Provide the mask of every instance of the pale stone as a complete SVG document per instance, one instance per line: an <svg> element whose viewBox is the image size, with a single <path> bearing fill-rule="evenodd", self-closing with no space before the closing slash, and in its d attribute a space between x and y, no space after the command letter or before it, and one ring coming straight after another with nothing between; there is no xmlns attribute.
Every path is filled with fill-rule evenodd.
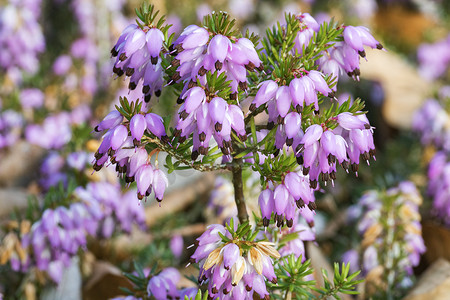
<svg viewBox="0 0 450 300"><path fill-rule="evenodd" d="M416 285L404 299L405 300L444 300L449 299L450 293L450 262L443 259L439 259L430 266L421 276L419 280Z"/></svg>
<svg viewBox="0 0 450 300"><path fill-rule="evenodd" d="M433 85L421 77L415 68L398 55L388 51L372 50L367 49L367 58L368 62L361 60L361 78L380 82L385 92L385 99L382 110L384 117L389 125L397 128L406 129L410 129L412 123L414 112L421 106L425 99L431 95Z"/></svg>

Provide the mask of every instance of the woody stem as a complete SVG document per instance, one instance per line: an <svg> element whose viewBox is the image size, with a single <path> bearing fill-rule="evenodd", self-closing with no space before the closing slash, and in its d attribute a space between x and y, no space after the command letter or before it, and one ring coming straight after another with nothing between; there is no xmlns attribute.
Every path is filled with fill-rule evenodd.
<svg viewBox="0 0 450 300"><path fill-rule="evenodd" d="M248 221L248 215L245 203L244 195L243 191L242 170L242 159L233 159L232 170L232 180L234 188L235 202L237 207L238 213L238 217L241 224Z"/></svg>

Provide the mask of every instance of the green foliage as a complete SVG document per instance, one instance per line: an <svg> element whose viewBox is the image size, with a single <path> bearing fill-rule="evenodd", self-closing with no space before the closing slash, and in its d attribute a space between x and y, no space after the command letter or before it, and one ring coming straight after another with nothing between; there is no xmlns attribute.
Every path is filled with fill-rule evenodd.
<svg viewBox="0 0 450 300"><path fill-rule="evenodd" d="M153 5L145 3L142 3L141 7L139 9L135 8L135 12L139 20L138 20L136 20L137 23L143 30L144 26L153 27L160 29L164 34L167 39L167 32L171 25L164 25L165 21L165 17L163 14L161 17L157 18L159 11L155 11ZM142 21L144 23L141 23L138 21Z"/></svg>
<svg viewBox="0 0 450 300"><path fill-rule="evenodd" d="M269 285L270 289L279 292L271 295L272 299L326 299L333 296L336 299L340 299L339 293L353 295L358 293L355 289L356 285L364 281L356 279L361 271L349 274L350 265L343 263L341 269L338 263L334 263L334 275L331 283L326 270L322 270L322 275L324 283L324 287L316 287L316 280L308 280L307 276L311 276L314 270L311 267L311 260L302 261L302 257L297 258L293 254L282 258L276 265L275 271L278 279L278 283Z"/></svg>
<svg viewBox="0 0 450 300"><path fill-rule="evenodd" d="M357 279L360 271L354 272L356 273L349 274L350 268L350 264L342 263L341 269L338 263L334 263L334 272L333 283L331 283L326 270L322 270L322 275L324 282L324 287L314 289L320 294L319 299L326 299L329 297L333 297L336 299L341 299L338 293L353 295L359 294L355 289L356 285L365 281Z"/></svg>
<svg viewBox="0 0 450 300"><path fill-rule="evenodd" d="M134 115L139 113L141 112L142 102L136 101L138 102L133 102L132 100L131 104L126 97L120 97L119 100L120 106L117 105L115 106L118 111L129 121Z"/></svg>
<svg viewBox="0 0 450 300"><path fill-rule="evenodd" d="M242 36L238 29L235 29L234 26L236 23L236 19L231 19L227 12L219 11L221 12L214 12L211 14L205 16L203 20L202 25L215 34L220 34L225 36L229 36L240 37Z"/></svg>

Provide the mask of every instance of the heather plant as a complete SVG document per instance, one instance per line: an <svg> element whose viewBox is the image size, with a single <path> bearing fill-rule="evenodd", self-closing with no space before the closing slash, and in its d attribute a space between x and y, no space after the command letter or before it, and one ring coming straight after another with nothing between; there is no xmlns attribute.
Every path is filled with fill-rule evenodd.
<svg viewBox="0 0 450 300"><path fill-rule="evenodd" d="M426 250L421 233L421 228L419 208L422 203L422 198L417 188L412 182L404 181L397 186L383 191L372 190L365 193L360 200L351 210L350 218L354 220L358 219L357 228L361 237L361 242L358 248L350 250L343 255L343 260L351 263L352 268L356 269L359 265L365 278L365 296L380 299L394 299L400 297L403 291L413 284L414 277L413 268L419 264L420 256Z"/></svg>
<svg viewBox="0 0 450 300"><path fill-rule="evenodd" d="M95 127L95 131L103 133L103 139L95 154L94 169L98 171L110 164L115 165L118 174L126 184L136 183L138 198L142 200L152 195L162 204L168 181L163 168L169 173L179 170L192 169L204 172L219 170L231 172L237 215L224 225L213 224L196 240L191 262L199 265L198 283L207 285L207 294L214 299L285 298L320 297L335 296L339 293L354 293L357 273L349 274L349 265L336 265L333 283L326 278L324 288L313 288L309 261L305 261L302 241L314 239L314 232L305 226L314 227L315 191L328 184L334 185L339 165L347 172L358 174L360 159L368 162L375 157L373 129L365 115L364 102L359 99L338 102L335 96L339 76L345 74L358 81L360 76L359 59L366 56L365 47L384 49L365 27L340 25L333 20L320 25L310 14L285 14L285 23L279 23L268 29L263 39L248 31L243 34L235 28L235 21L226 12L215 12L204 17L202 25L188 25L177 38L168 34L170 27L152 6L144 4L136 11L138 20L125 28L111 52L115 60L113 72L119 77L129 78L129 90L140 92L139 99L120 97L120 103ZM138 297L164 299L172 284L156 273L148 275L138 272L139 276L130 277L136 285ZM243 170L255 173L259 180L258 209L249 217L244 193ZM179 110L173 116L159 116L154 109L158 97L166 93L172 96ZM163 165L160 159L160 151L167 154Z"/></svg>

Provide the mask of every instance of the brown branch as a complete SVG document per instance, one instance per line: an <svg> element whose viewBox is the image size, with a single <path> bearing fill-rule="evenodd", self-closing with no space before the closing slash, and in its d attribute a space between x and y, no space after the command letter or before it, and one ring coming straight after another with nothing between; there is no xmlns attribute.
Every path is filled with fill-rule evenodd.
<svg viewBox="0 0 450 300"><path fill-rule="evenodd" d="M232 174L235 198L235 202L237 207L238 213L238 217L241 224L248 221L248 215L245 202L243 190L242 171L242 159L234 159L232 167Z"/></svg>

